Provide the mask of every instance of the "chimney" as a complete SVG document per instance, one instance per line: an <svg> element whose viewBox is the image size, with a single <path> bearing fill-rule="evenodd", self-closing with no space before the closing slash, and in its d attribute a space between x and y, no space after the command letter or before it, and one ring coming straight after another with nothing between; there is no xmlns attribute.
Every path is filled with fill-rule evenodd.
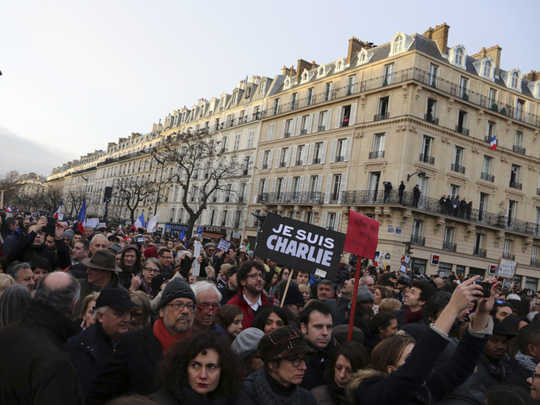
<svg viewBox="0 0 540 405"><path fill-rule="evenodd" d="M471 56L472 57L478 60L481 60L485 58L490 57L492 58L495 64L497 70L497 72L500 67L501 54L502 48L497 45L487 49L485 47L483 48L477 53Z"/></svg>
<svg viewBox="0 0 540 405"><path fill-rule="evenodd" d="M304 70L311 70L313 67L313 63L310 63L302 59L299 59L297 64L297 68L296 81L298 82L300 81L300 77Z"/></svg>
<svg viewBox="0 0 540 405"><path fill-rule="evenodd" d="M353 36L349 41L348 53L347 60L347 65L348 63L349 65L352 60L366 45L365 43L361 41L357 38Z"/></svg>
<svg viewBox="0 0 540 405"><path fill-rule="evenodd" d="M445 23L438 25L434 28L430 28L422 35L436 42L441 54L446 55L448 52L448 35L450 26Z"/></svg>
<svg viewBox="0 0 540 405"><path fill-rule="evenodd" d="M531 72L527 74L523 75L523 79L524 78L532 82L539 80L540 80L540 72L532 70L531 71Z"/></svg>
<svg viewBox="0 0 540 405"><path fill-rule="evenodd" d="M284 65L282 69L281 70L281 75L285 75L289 76L290 74L290 69L288 68Z"/></svg>

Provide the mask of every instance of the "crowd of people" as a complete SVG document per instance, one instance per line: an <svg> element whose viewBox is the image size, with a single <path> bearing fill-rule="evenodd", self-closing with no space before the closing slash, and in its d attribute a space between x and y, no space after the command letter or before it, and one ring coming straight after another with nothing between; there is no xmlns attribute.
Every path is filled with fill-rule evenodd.
<svg viewBox="0 0 540 405"><path fill-rule="evenodd" d="M540 400L540 302L534 290L503 290L495 279L487 287L477 283L480 277L443 277L396 273L363 260L356 279L357 258L344 253L334 279L327 279L255 255L247 240L224 251L211 241L205 242L200 256L194 256L196 240L178 240L136 230L107 229L75 231L58 222L53 232L47 233L47 218L7 217L0 212L3 222L1 231L0 282L0 404L220 404L428 404L459 405L534 404ZM353 322L352 339L348 341L349 324ZM354 301L357 309L350 313Z"/></svg>

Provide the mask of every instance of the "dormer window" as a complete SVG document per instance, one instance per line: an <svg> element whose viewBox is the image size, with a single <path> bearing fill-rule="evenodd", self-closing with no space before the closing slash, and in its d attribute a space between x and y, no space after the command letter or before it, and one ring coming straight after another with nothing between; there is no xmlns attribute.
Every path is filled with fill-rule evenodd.
<svg viewBox="0 0 540 405"><path fill-rule="evenodd" d="M511 79L511 87L516 88L518 87L519 80L519 76L517 72L515 70L512 74Z"/></svg>
<svg viewBox="0 0 540 405"><path fill-rule="evenodd" d="M308 73L304 73L303 78L304 81L307 80L308 75L306 74Z"/></svg>
<svg viewBox="0 0 540 405"><path fill-rule="evenodd" d="M364 52L362 55L361 53L360 60L361 62L365 62L366 60L366 55Z"/></svg>
<svg viewBox="0 0 540 405"><path fill-rule="evenodd" d="M490 77L491 75L491 70L492 66L490 61L488 60L486 60L483 67L483 71L482 73L484 77Z"/></svg>
<svg viewBox="0 0 540 405"><path fill-rule="evenodd" d="M408 36L402 31L398 31L392 38L390 42L391 46L389 57L390 56L405 52L410 46L413 40L412 37Z"/></svg>
<svg viewBox="0 0 540 405"><path fill-rule="evenodd" d="M400 35L395 39L394 44L394 53L397 53L402 51L403 47L403 37Z"/></svg>
<svg viewBox="0 0 540 405"><path fill-rule="evenodd" d="M454 59L454 63L461 66L463 63L463 52L462 48L458 48L455 53Z"/></svg>
<svg viewBox="0 0 540 405"><path fill-rule="evenodd" d="M324 68L321 67L319 70L319 75L323 75L324 73Z"/></svg>

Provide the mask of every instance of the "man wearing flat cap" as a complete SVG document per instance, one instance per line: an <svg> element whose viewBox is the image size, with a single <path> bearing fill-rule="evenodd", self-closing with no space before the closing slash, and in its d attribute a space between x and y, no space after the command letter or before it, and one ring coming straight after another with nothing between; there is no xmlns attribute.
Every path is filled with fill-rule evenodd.
<svg viewBox="0 0 540 405"><path fill-rule="evenodd" d="M100 293L96 301L95 308L96 323L69 340L66 344L66 349L78 374L85 398L87 394L89 386L98 371L113 354L116 346L122 335L128 332L131 311L139 306L131 300L128 293L121 289L105 288Z"/></svg>
<svg viewBox="0 0 540 405"><path fill-rule="evenodd" d="M80 298L77 302L72 320L79 317L85 297L93 292L99 292L106 288L121 288L127 295L127 290L120 287L117 272L123 272L121 268L117 266L115 254L106 250L97 250L93 255L82 260L82 264L87 268L86 272L87 276L86 279L78 279L81 289Z"/></svg>
<svg viewBox="0 0 540 405"><path fill-rule="evenodd" d="M173 277L163 290L158 307L159 317L153 328L124 335L118 345L114 354L100 370L90 385L86 403L87 405L107 403L110 399L128 393L136 393L142 395L148 395L157 389L154 383L157 366L163 355L175 342L191 335L193 322L197 308L195 294L187 282L178 277Z"/></svg>
<svg viewBox="0 0 540 405"><path fill-rule="evenodd" d="M255 372L246 378L241 391L235 400L233 404L244 405L255 405L271 403L276 404L315 405L315 399L309 391L299 386L303 379L306 368L306 363L309 356L315 353L304 337L301 331L291 326L286 326L276 329L261 338L258 344L259 353L264 365L263 369Z"/></svg>

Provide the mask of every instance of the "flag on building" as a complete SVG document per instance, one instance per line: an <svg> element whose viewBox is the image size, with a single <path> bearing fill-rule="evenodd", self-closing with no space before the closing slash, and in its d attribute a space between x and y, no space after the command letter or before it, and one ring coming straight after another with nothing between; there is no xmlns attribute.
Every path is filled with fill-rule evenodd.
<svg viewBox="0 0 540 405"><path fill-rule="evenodd" d="M80 232L84 233L84 223L86 219L86 199L84 199L83 204L78 214L77 218L78 224L77 228Z"/></svg>
<svg viewBox="0 0 540 405"><path fill-rule="evenodd" d="M59 218L59 216L61 208L63 204L63 200L62 199L57 209L54 214L54 217L57 221Z"/></svg>
<svg viewBox="0 0 540 405"><path fill-rule="evenodd" d="M136 230L143 227L144 221L144 213L142 213L138 219L135 222L131 228Z"/></svg>
<svg viewBox="0 0 540 405"><path fill-rule="evenodd" d="M159 215L159 210L156 215L148 222L147 229L148 232L155 232L156 228L157 230L157 226Z"/></svg>
<svg viewBox="0 0 540 405"><path fill-rule="evenodd" d="M497 142L496 136L493 136L490 140L490 149L492 150L496 150Z"/></svg>

